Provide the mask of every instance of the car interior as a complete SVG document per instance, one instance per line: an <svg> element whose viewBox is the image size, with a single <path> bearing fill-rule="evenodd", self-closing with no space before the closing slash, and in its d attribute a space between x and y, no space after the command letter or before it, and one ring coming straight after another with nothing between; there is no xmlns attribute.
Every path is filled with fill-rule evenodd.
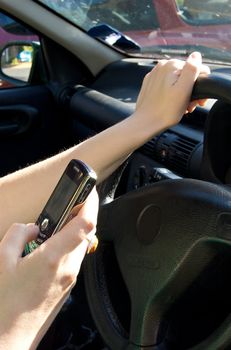
<svg viewBox="0 0 231 350"><path fill-rule="evenodd" d="M210 61L205 63L210 66L211 76L198 78L194 86L192 99L209 98L205 107L197 107L193 113L184 116L179 124L157 135L130 156L122 166L98 187L101 202L97 231L99 246L96 252L84 260L77 283L70 296L39 346L39 350L83 349L100 350L144 349L181 350L231 349L231 284L230 280L231 264L230 244L231 240L231 118L231 69L229 65ZM129 53L109 46L100 40L90 36L77 26L37 1L21 0L0 0L2 14L14 20L16 25L11 34L19 34L19 28L25 28L24 34L35 36L33 62L28 81L24 82L5 73L1 66L0 77L8 85L0 89L0 140L1 176L53 155L98 133L131 115L135 109L136 100L144 77L157 63L158 58ZM1 47L1 60L5 49L9 43ZM12 43L22 45L22 38Z"/></svg>

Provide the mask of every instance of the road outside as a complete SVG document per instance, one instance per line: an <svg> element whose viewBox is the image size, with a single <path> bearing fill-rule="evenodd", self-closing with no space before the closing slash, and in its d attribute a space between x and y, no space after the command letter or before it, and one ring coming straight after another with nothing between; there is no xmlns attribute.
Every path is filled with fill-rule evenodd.
<svg viewBox="0 0 231 350"><path fill-rule="evenodd" d="M31 63L27 62L22 62L24 63L19 63L15 65L9 66L5 67L7 68L2 68L3 73L8 76L19 80L27 82L28 80L31 68Z"/></svg>

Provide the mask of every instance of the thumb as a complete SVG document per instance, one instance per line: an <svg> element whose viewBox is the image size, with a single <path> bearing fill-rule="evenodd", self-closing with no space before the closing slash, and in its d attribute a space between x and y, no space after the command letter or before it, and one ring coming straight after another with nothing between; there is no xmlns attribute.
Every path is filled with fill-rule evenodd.
<svg viewBox="0 0 231 350"><path fill-rule="evenodd" d="M91 239L94 232L95 234L97 218L99 202L97 192L94 188L84 204L81 208L77 216L73 218L58 232L44 243L44 249L48 249L54 253L58 255L62 256L69 253L74 250L79 246L85 246L84 251L85 253L88 243L86 239L89 235Z"/></svg>
<svg viewBox="0 0 231 350"><path fill-rule="evenodd" d="M0 255L1 259L6 258L7 263L9 260L12 264L13 263L17 262L18 258L21 257L23 251L26 244L27 243L32 240L35 239L38 234L39 230L38 226L34 224L24 224L14 223L9 229L0 244Z"/></svg>

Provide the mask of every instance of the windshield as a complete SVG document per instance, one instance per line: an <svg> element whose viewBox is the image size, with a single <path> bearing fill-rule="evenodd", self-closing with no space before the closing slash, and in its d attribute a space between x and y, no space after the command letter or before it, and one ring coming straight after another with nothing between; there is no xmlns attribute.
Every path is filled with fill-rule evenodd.
<svg viewBox="0 0 231 350"><path fill-rule="evenodd" d="M37 0L42 3L80 27L92 36L104 41L108 44L134 55L140 55L158 57L184 57L194 50L199 50L205 59L220 62L231 62L231 0Z"/></svg>

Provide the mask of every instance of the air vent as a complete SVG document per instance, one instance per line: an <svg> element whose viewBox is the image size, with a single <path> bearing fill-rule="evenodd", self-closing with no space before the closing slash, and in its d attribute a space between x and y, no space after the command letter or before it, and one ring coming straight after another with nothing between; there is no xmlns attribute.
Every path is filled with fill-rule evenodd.
<svg viewBox="0 0 231 350"><path fill-rule="evenodd" d="M190 159L192 154L199 142L185 137L183 136L178 136L172 143L169 148L168 153L168 164L170 168L180 174L187 175L187 173L189 162Z"/></svg>
<svg viewBox="0 0 231 350"><path fill-rule="evenodd" d="M164 165L164 166L182 176L187 176L188 174L189 162L191 158L192 154L199 143L200 142L179 134L172 131L167 131L157 136L148 142L141 148L141 152L155 160L159 163Z"/></svg>
<svg viewBox="0 0 231 350"><path fill-rule="evenodd" d="M140 148L141 152L142 152L147 156L151 156L153 159L153 157L155 153L157 140L158 138L158 136L155 136L155 137L145 144Z"/></svg>

